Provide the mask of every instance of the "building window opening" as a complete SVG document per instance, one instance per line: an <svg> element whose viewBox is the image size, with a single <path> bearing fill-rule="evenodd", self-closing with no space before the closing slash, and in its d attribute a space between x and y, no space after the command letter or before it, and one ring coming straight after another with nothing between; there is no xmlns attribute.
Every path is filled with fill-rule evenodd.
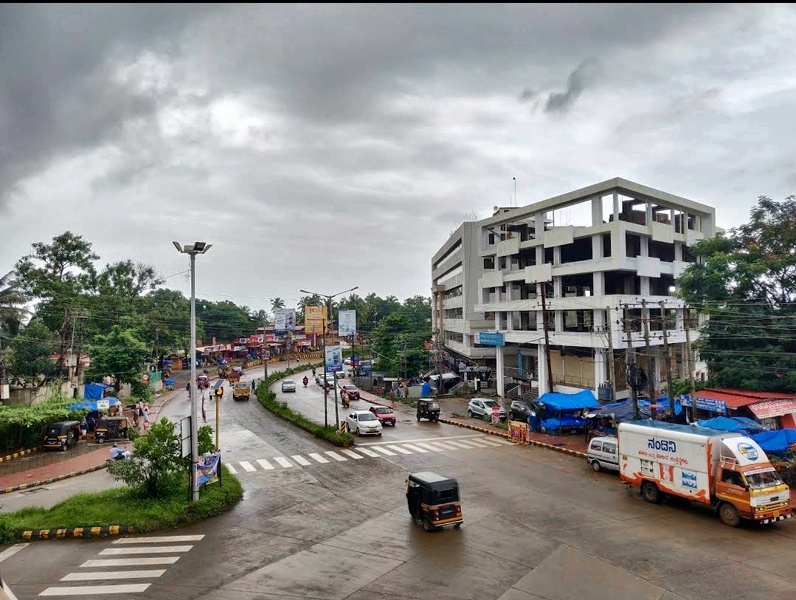
<svg viewBox="0 0 796 600"><path fill-rule="evenodd" d="M605 233L601 235L602 241L603 257L607 258L611 256L611 233Z"/></svg>
<svg viewBox="0 0 796 600"><path fill-rule="evenodd" d="M483 268L486 270L493 270L495 266L495 262L494 257L488 257L483 259Z"/></svg>
<svg viewBox="0 0 796 600"><path fill-rule="evenodd" d="M649 256L651 257L660 259L661 261L670 263L674 262L674 245L650 240L649 245Z"/></svg>
<svg viewBox="0 0 796 600"><path fill-rule="evenodd" d="M638 257L641 253L641 240L640 236L632 233L626 233L626 257L630 258L634 258Z"/></svg>
<svg viewBox="0 0 796 600"><path fill-rule="evenodd" d="M591 237L576 239L573 243L561 246L561 264L585 261L589 261L593 259L592 246Z"/></svg>
<svg viewBox="0 0 796 600"><path fill-rule="evenodd" d="M640 294L640 278L629 272L611 271L604 274L605 290L605 295L635 295Z"/></svg>

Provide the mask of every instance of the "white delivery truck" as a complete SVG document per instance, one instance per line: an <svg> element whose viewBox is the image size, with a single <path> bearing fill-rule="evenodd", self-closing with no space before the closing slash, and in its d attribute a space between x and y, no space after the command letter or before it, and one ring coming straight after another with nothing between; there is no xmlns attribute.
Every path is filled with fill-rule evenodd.
<svg viewBox="0 0 796 600"><path fill-rule="evenodd" d="M618 445L621 480L628 485L639 486L644 500L658 504L666 495L677 496L714 507L723 524L737 527L743 519L766 524L792 517L789 488L781 479L758 444L743 434L649 420L642 420L618 424Z"/></svg>

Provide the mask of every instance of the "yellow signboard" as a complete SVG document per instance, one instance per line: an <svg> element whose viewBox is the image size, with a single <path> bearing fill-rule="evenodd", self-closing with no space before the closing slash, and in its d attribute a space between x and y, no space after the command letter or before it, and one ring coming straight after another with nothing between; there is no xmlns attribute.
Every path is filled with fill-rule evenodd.
<svg viewBox="0 0 796 600"><path fill-rule="evenodd" d="M508 426L509 439L513 442L523 444L529 443L529 428L528 423L517 421L509 421Z"/></svg>
<svg viewBox="0 0 796 600"><path fill-rule="evenodd" d="M305 333L310 334L323 334L327 320L326 306L307 306L305 309Z"/></svg>

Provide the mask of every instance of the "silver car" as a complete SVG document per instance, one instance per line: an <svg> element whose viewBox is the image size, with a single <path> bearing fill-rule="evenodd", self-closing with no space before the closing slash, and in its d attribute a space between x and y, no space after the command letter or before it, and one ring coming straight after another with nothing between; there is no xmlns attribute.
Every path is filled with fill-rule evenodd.
<svg viewBox="0 0 796 600"><path fill-rule="evenodd" d="M506 421L507 417L505 409L495 400L487 398L472 398L468 405L468 414L471 418L475 416L483 419L486 416L491 416L494 408L498 409L500 421Z"/></svg>
<svg viewBox="0 0 796 600"><path fill-rule="evenodd" d="M290 379L283 380L281 385L281 389L283 393L290 392L296 392L296 384L294 380Z"/></svg>

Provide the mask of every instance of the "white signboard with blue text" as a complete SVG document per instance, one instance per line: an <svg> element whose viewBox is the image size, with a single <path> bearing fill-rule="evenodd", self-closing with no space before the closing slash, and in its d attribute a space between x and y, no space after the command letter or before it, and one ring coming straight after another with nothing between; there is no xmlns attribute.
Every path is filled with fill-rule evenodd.
<svg viewBox="0 0 796 600"><path fill-rule="evenodd" d="M294 331L296 322L295 313L295 309L289 309L282 308L274 310L275 332Z"/></svg>
<svg viewBox="0 0 796 600"><path fill-rule="evenodd" d="M338 313L338 333L342 336L347 336L356 335L356 310L340 310Z"/></svg>
<svg viewBox="0 0 796 600"><path fill-rule="evenodd" d="M327 373L340 372L344 370L341 347L340 345L327 345L325 348L325 372Z"/></svg>
<svg viewBox="0 0 796 600"><path fill-rule="evenodd" d="M505 344L503 333L494 331L484 331L475 333L475 343L477 344L493 346L504 346Z"/></svg>

